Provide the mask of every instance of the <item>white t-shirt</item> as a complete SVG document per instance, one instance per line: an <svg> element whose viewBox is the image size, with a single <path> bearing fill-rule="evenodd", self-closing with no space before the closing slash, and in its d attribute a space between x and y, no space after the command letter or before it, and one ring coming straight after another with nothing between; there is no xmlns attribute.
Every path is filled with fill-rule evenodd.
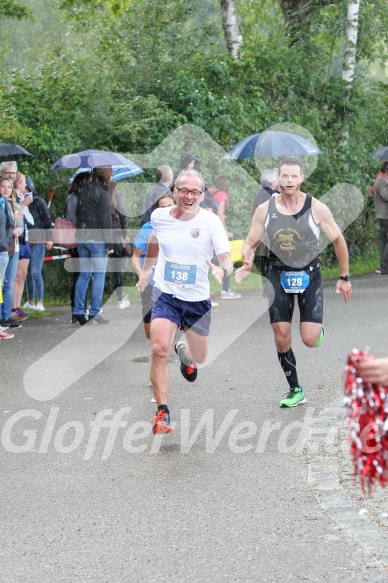
<svg viewBox="0 0 388 583"><path fill-rule="evenodd" d="M159 248L158 260L154 276L155 286L163 292L173 295L179 299L187 301L202 301L210 298L210 289L208 275L209 268L206 262L207 259L211 260L214 253L218 255L226 252L230 253L230 246L225 230L219 217L208 211L200 208L198 214L192 219L188 221L177 219L171 216L171 207L157 209L152 213L151 222L154 234L158 238Z"/></svg>

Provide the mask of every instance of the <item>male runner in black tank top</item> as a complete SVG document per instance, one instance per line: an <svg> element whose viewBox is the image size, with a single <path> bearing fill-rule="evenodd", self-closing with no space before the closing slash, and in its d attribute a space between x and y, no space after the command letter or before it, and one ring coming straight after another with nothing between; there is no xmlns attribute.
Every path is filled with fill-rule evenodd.
<svg viewBox="0 0 388 583"><path fill-rule="evenodd" d="M254 252L266 233L269 239L270 253L270 268L268 278L274 289L274 301L269 307L270 319L274 333L279 361L289 384L289 391L285 399L280 402L280 407L292 407L305 403L306 399L298 378L295 358L291 345L291 325L296 295L300 313L300 332L302 340L307 347L319 347L323 339L324 331L322 324L323 302L319 256L319 233L321 228L333 244L339 264L340 277L336 285L336 293L342 292L346 303L350 300L352 290L350 280L348 254L345 240L328 207L312 196L299 190L304 179L302 161L293 155L280 159L278 179L280 193L258 207L253 217L251 227L243 247L243 265L234 274L238 283L251 272L253 262Z"/></svg>

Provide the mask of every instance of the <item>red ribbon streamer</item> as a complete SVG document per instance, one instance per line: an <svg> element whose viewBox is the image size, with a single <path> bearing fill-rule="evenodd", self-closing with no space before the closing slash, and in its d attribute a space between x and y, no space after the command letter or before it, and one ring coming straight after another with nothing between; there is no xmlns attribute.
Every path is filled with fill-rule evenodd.
<svg viewBox="0 0 388 583"><path fill-rule="evenodd" d="M345 382L345 395L344 404L349 417L351 454L354 465L355 475L360 477L362 488L370 491L375 484L379 483L384 487L388 482L388 388L366 382L357 375L355 365L360 362L374 359L373 355L369 355L365 352L355 349L348 357Z"/></svg>

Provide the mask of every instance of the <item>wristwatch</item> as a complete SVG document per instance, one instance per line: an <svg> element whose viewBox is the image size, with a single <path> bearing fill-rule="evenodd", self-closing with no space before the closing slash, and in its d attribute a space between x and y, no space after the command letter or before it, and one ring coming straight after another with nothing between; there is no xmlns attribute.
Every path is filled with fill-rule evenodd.
<svg viewBox="0 0 388 583"><path fill-rule="evenodd" d="M351 276L349 275L345 275L347 276L340 276L339 279L344 281L349 282L351 281Z"/></svg>

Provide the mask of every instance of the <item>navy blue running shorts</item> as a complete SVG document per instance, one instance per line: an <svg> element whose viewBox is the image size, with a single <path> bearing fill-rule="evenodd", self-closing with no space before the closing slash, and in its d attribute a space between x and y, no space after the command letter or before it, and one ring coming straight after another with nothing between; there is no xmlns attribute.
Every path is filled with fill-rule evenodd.
<svg viewBox="0 0 388 583"><path fill-rule="evenodd" d="M152 298L154 302L152 313L151 320L158 318L163 318L175 323L182 330L189 328L198 335L203 336L209 336L211 317L211 304L210 299L201 301L192 302L181 300L170 294L164 293L154 286L153 294Z"/></svg>
<svg viewBox="0 0 388 583"><path fill-rule="evenodd" d="M274 290L274 298L273 302L269 307L270 323L287 322L291 323L294 311L295 295L297 298L300 315L300 322L307 322L322 323L323 315L323 294L320 267L315 267L309 273L310 279L310 283L305 292L293 294L285 292L280 282L280 276L281 270L274 266L270 265L268 279L273 286Z"/></svg>

